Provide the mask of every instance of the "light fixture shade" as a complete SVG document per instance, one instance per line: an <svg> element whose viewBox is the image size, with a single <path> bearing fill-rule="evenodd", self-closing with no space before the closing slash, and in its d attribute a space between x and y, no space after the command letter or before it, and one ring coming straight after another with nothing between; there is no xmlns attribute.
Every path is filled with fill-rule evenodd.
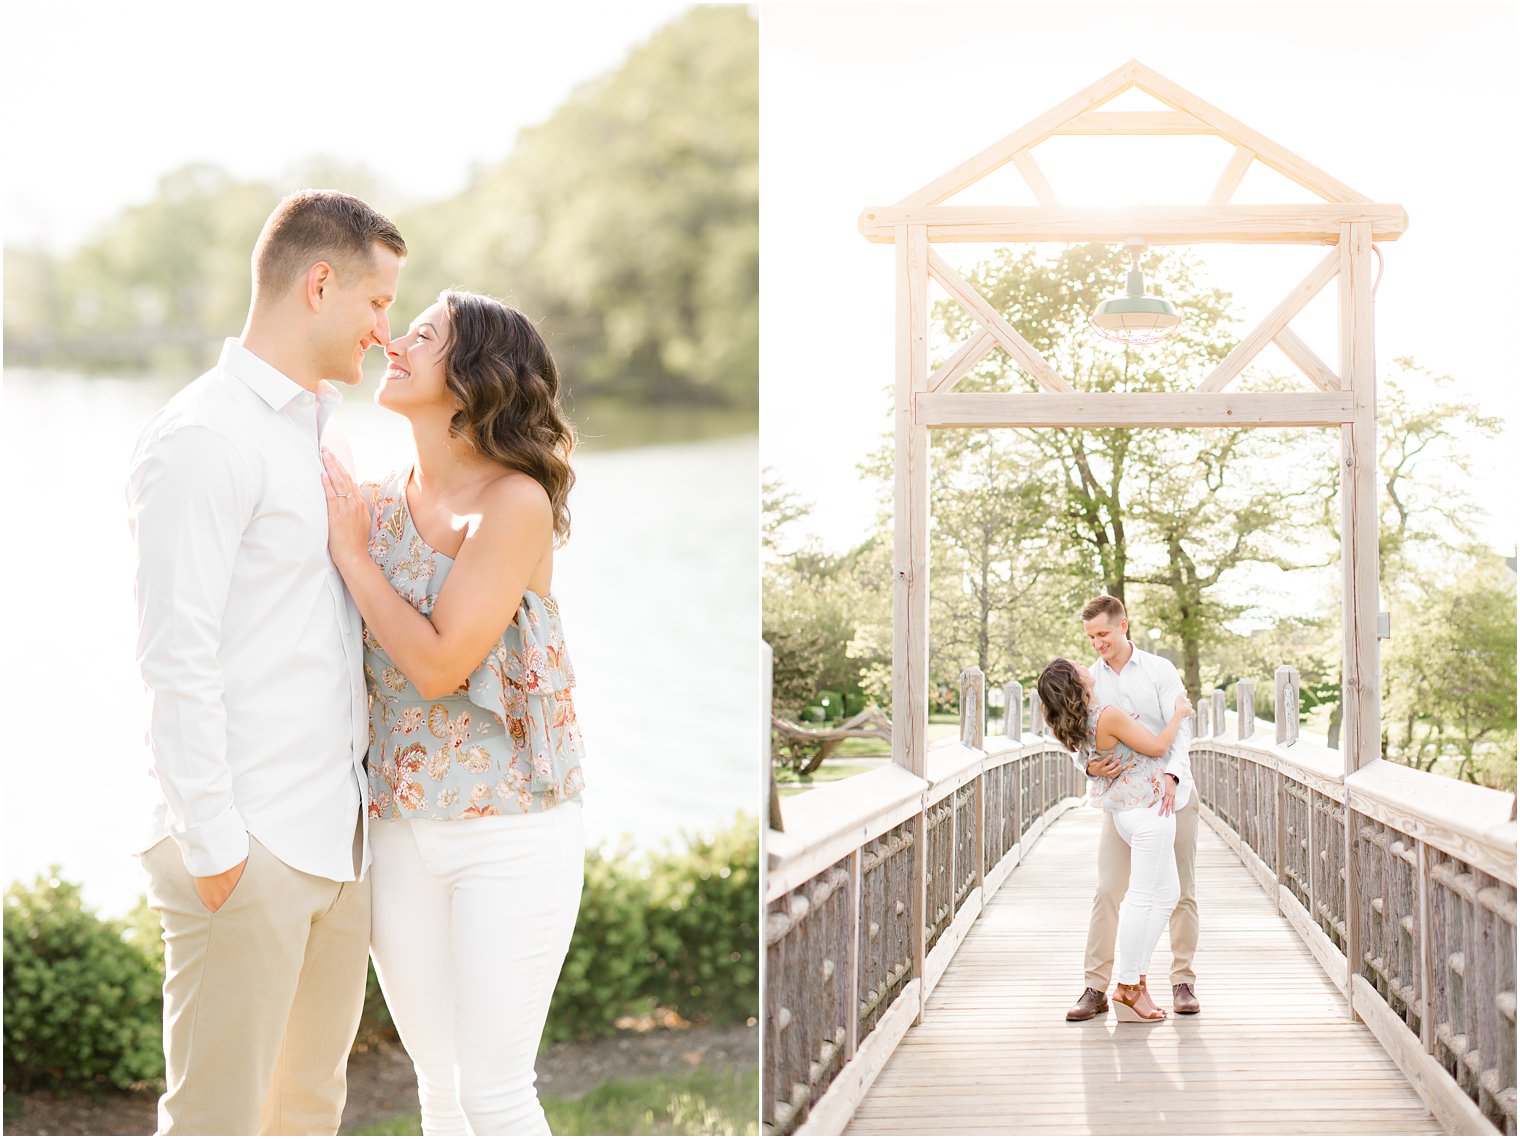
<svg viewBox="0 0 1520 1139"><path fill-rule="evenodd" d="M1167 338L1180 328L1180 316L1169 302L1157 298L1141 296L1119 296L1098 304L1091 317L1092 326L1106 338L1127 343L1150 343Z"/></svg>
<svg viewBox="0 0 1520 1139"><path fill-rule="evenodd" d="M1132 268L1128 275L1126 294L1106 300L1097 306L1090 318L1093 326L1105 338L1127 344L1153 343L1168 338L1180 329L1181 321L1176 309L1168 301L1144 295L1143 275L1139 267L1139 254L1145 247L1144 239L1132 238L1125 244L1132 257Z"/></svg>

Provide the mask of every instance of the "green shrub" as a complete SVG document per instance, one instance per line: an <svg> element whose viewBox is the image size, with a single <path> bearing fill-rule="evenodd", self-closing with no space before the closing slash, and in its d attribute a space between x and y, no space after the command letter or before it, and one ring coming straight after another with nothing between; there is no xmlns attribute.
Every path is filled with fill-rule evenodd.
<svg viewBox="0 0 1520 1139"><path fill-rule="evenodd" d="M14 883L4 897L4 1081L9 1090L107 1085L122 1088L163 1076L161 970L129 937L125 922L103 920L82 903L79 886L58 879L56 866L47 878L40 876L30 889Z"/></svg>
<svg viewBox="0 0 1520 1139"><path fill-rule="evenodd" d="M355 1043L356 1048L365 1048L381 1039L395 1040L399 1038L379 984L372 959L368 964L364 1002Z"/></svg>
<svg viewBox="0 0 1520 1139"><path fill-rule="evenodd" d="M573 936L551 1006L544 1039L552 1041L611 1035L616 1017L650 1012L654 1003L647 994L652 975L648 925L650 887L643 858L623 850L611 859L589 852L586 859L580 908Z"/></svg>
<svg viewBox="0 0 1520 1139"><path fill-rule="evenodd" d="M611 1035L618 1019L668 1009L689 1022L725 1022L757 1015L759 854L755 819L740 814L731 828L671 850L587 854L580 914L550 1010L546 1042ZM161 1007L163 949L157 917L141 902L126 921L103 921L80 903L79 888L55 877L28 890L15 884L5 898L5 1080L8 1087L127 1085L162 1076ZM371 966L357 1046L396 1035Z"/></svg>
<svg viewBox="0 0 1520 1139"><path fill-rule="evenodd" d="M715 835L692 837L686 846L673 850L588 856L579 918L550 1012L546 1040L564 1040L611 1034L618 1017L643 1015L660 1006L689 1021L730 1021L756 1015L758 972L758 841L755 819L741 814L730 828Z"/></svg>
<svg viewBox="0 0 1520 1139"><path fill-rule="evenodd" d="M686 849L660 856L651 879L653 906L649 915L650 943L656 956L653 992L660 1005L675 1010L686 1020L733 1021L757 1015L759 847L754 823L742 818L726 832L694 839Z"/></svg>

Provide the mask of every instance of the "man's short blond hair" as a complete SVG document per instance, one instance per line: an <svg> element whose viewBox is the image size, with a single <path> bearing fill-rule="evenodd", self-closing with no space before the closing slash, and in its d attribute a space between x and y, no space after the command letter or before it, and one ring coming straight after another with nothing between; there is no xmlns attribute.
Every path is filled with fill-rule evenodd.
<svg viewBox="0 0 1520 1139"><path fill-rule="evenodd" d="M1081 618L1084 623L1100 616L1106 616L1115 621L1127 618L1127 613L1123 604L1119 599L1105 594L1094 598L1085 604L1081 612Z"/></svg>
<svg viewBox="0 0 1520 1139"><path fill-rule="evenodd" d="M366 272L374 263L373 244L378 243L403 258L408 250L394 222L355 196L333 190L309 189L295 192L281 201L266 221L252 253L254 295L277 296L291 287L313 264L325 260L341 274Z"/></svg>

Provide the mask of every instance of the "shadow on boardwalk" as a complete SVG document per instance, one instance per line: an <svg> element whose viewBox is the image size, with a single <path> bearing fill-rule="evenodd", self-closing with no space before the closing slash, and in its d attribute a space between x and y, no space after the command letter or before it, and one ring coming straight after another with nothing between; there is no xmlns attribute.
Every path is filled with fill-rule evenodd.
<svg viewBox="0 0 1520 1139"><path fill-rule="evenodd" d="M1086 1023L1066 1023L1063 1015L1080 993L1101 816L1079 807L1053 826L992 900L930 997L925 1022L909 1030L854 1116L846 1134L1444 1134L1372 1033L1348 1019L1345 1001L1240 861L1204 822L1199 828L1198 888L1201 934L1195 965L1203 1014L1154 1025L1118 1024L1111 1014ZM1168 1008L1170 947L1164 935L1153 962L1153 993Z"/></svg>

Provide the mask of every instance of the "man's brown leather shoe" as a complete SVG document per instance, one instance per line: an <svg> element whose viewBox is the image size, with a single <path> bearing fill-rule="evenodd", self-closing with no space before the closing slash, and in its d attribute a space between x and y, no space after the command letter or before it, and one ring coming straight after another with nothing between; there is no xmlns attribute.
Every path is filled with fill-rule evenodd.
<svg viewBox="0 0 1520 1139"><path fill-rule="evenodd" d="M1196 1014L1200 1012L1201 1006L1190 984L1175 984L1173 988L1173 1011L1179 1014Z"/></svg>
<svg viewBox="0 0 1520 1139"><path fill-rule="evenodd" d="M1109 1004L1104 992L1091 988L1086 988L1077 1002L1066 1015L1067 1021L1084 1021L1089 1020L1102 1013L1108 1013Z"/></svg>

